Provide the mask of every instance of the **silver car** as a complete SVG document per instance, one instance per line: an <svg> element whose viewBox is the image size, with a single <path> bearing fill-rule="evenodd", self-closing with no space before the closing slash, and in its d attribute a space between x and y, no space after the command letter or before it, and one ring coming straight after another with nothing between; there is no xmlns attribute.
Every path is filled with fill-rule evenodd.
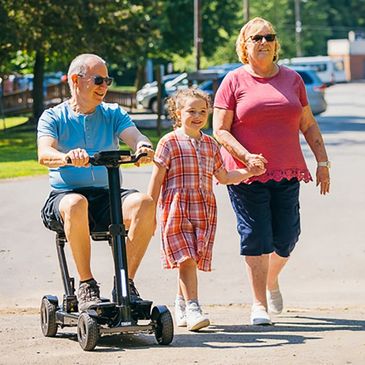
<svg viewBox="0 0 365 365"><path fill-rule="evenodd" d="M154 82L147 84L139 90L137 91L136 95L137 107L145 109L150 110L154 113L157 113L158 107L157 98L157 94L158 90L156 80ZM167 95L169 95L181 88L185 88L188 87L187 73L182 73L180 74L172 74L163 76L162 81L165 87Z"/></svg>
<svg viewBox="0 0 365 365"><path fill-rule="evenodd" d="M310 69L306 67L293 66L285 65L294 70L301 76L303 80L305 85L308 98L308 101L314 115L317 115L327 110L327 104L325 98L325 93L326 85L322 81L317 74L315 70Z"/></svg>

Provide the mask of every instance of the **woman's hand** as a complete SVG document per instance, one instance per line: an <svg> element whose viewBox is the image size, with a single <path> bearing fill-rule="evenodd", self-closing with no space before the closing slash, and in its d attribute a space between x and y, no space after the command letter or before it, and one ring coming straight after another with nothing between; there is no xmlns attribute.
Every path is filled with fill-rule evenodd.
<svg viewBox="0 0 365 365"><path fill-rule="evenodd" d="M259 175L263 174L266 170L265 165L268 161L264 158L262 154L247 154L245 163L248 171L254 175Z"/></svg>
<svg viewBox="0 0 365 365"><path fill-rule="evenodd" d="M316 176L316 186L320 185L320 194L325 195L329 193L330 191L330 183L329 168L325 166L319 166L317 167Z"/></svg>

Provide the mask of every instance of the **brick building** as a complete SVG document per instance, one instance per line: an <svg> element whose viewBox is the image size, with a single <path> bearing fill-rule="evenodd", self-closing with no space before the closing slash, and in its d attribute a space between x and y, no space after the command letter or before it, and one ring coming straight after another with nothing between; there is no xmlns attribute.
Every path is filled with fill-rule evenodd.
<svg viewBox="0 0 365 365"><path fill-rule="evenodd" d="M331 57L342 57L344 61L344 65L346 74L347 81L365 79L365 39L364 34L357 34L354 32L349 32L349 36L348 39L336 39L328 40L327 45L328 55Z"/></svg>

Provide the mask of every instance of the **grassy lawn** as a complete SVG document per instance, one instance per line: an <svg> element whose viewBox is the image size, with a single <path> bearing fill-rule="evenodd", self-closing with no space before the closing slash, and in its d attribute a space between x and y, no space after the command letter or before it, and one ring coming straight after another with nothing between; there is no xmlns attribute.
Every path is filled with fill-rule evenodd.
<svg viewBox="0 0 365 365"><path fill-rule="evenodd" d="M14 118L5 118L6 128L5 132L0 126L0 179L47 174L48 169L38 164L37 160L36 143L36 132L34 128L25 123L27 119L26 117L18 117ZM141 130L141 132L149 137L155 146L156 146L159 139L155 130ZM0 119L1 126L3 126L3 120ZM126 149L125 145L120 148Z"/></svg>
<svg viewBox="0 0 365 365"><path fill-rule="evenodd" d="M7 178L11 178L23 176L30 176L43 174L47 173L47 169L39 164L38 165L36 153L36 133L33 127L23 123L28 119L25 117L20 117L16 118L6 118L6 130L0 129L0 179Z"/></svg>
<svg viewBox="0 0 365 365"><path fill-rule="evenodd" d="M4 119L0 119L0 132L1 132L9 128L10 128L23 124L27 121L28 118L26 116L23 116L19 117L8 117Z"/></svg>

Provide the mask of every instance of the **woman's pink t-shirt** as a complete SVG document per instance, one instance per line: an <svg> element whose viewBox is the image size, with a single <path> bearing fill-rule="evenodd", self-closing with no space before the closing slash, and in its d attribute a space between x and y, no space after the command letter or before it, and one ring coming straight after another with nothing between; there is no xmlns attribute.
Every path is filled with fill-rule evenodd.
<svg viewBox="0 0 365 365"><path fill-rule="evenodd" d="M271 180L279 181L283 179L297 178L306 182L312 180L310 173L306 165L300 145L299 130L302 110L308 103L305 87L302 79L298 73L284 66L280 66L279 72L275 76L268 78L254 77L242 67L229 72L222 82L215 97L214 107L234 111L234 117L231 127L231 133L250 153L261 154L268 160L266 174L253 177L244 182L260 181L264 182ZM222 153L226 168L230 170L245 166L242 162L232 156L222 146Z"/></svg>

